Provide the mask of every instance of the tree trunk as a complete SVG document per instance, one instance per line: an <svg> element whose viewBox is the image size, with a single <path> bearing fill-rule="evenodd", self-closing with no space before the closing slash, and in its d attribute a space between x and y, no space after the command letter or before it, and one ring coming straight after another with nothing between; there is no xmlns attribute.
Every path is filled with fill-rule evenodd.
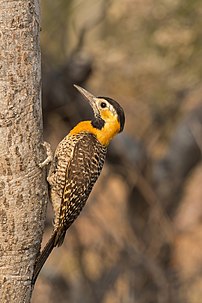
<svg viewBox="0 0 202 303"><path fill-rule="evenodd" d="M31 295L31 280L33 267L40 244L43 232L46 206L46 186L43 174L37 165L42 159L42 149L40 144L42 140L42 119L40 99L41 91L41 79L39 33L39 0L21 0L17 1L11 0L0 0L0 110L0 140L1 144L0 151L0 303L12 303L29 302Z"/></svg>

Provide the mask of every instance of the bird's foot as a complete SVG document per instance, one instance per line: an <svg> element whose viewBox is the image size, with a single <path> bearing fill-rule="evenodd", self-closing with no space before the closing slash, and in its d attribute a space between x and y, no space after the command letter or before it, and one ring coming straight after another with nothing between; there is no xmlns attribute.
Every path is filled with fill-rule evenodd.
<svg viewBox="0 0 202 303"><path fill-rule="evenodd" d="M39 167L42 168L52 162L53 158L53 152L52 152L50 143L49 143L45 141L42 144L43 147L45 148L47 157L43 162L39 163Z"/></svg>

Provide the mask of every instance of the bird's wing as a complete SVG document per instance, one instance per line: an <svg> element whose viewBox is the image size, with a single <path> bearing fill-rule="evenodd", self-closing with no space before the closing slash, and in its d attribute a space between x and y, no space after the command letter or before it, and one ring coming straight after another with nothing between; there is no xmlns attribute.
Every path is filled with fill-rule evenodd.
<svg viewBox="0 0 202 303"><path fill-rule="evenodd" d="M83 135L77 142L74 147L73 155L70 160L67 166L66 175L66 180L63 192L59 216L59 226L66 230L74 221L78 216L84 205L100 173L104 163L106 152L106 148L101 145L97 140L94 135L88 134Z"/></svg>

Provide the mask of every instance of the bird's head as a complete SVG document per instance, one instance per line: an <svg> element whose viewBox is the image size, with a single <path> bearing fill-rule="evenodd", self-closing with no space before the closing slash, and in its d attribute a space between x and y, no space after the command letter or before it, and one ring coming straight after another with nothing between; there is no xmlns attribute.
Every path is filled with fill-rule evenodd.
<svg viewBox="0 0 202 303"><path fill-rule="evenodd" d="M124 126L125 122L125 117L124 112L122 108L117 101L114 100L108 97L96 97L86 90L79 86L75 85L74 85L79 92L87 99L91 106L93 110L94 114L94 118L91 122L93 127L99 130L108 131L110 130L114 132L113 136L117 133L123 131Z"/></svg>

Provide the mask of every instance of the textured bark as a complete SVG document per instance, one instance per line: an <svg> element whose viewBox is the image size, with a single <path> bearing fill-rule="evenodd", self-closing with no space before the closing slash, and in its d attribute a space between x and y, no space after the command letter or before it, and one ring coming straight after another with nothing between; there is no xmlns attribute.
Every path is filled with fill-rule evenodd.
<svg viewBox="0 0 202 303"><path fill-rule="evenodd" d="M44 223L46 199L46 187L43 175L37 164L41 161L42 151L40 143L42 139L42 122L40 93L41 79L39 35L39 5L38 0L24 1L0 0L0 107L0 138L1 142L0 153L0 303L10 302L29 302L31 294L31 280L34 262L40 245Z"/></svg>

